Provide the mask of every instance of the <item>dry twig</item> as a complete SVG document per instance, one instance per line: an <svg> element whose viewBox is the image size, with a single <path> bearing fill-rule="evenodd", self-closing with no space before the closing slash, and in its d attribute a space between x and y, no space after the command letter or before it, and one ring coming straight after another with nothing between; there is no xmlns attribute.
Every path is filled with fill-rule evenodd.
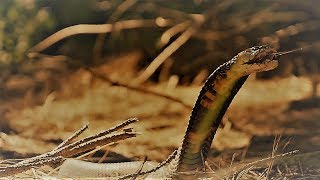
<svg viewBox="0 0 320 180"><path fill-rule="evenodd" d="M25 159L17 163L10 165L0 167L0 177L4 177L20 173L28 170L35 167L39 167L45 165L55 165L60 164L67 158L93 149L99 146L110 143L115 142L129 138L134 137L138 134L134 132L128 132L122 129L130 124L139 121L135 118L132 118L114 127L104 131L100 133L77 141L73 143L69 142L87 129L87 125L81 128L65 141L58 146L61 148L56 148L49 152L30 158ZM118 130L122 130L123 131L113 134L109 134Z"/></svg>
<svg viewBox="0 0 320 180"><path fill-rule="evenodd" d="M159 54L145 70L134 80L133 84L140 84L146 81L156 70L164 61L178 49L184 44L188 41L195 31L195 29L194 27L190 27L185 31L173 42Z"/></svg>
<svg viewBox="0 0 320 180"><path fill-rule="evenodd" d="M81 134L87 129L88 129L88 125L89 125L88 123L85 125L80 129L73 134L71 135L73 136L71 136L57 146L54 150L60 149L61 148L65 146L70 143L70 142L76 138Z"/></svg>
<svg viewBox="0 0 320 180"><path fill-rule="evenodd" d="M110 16L107 21L106 24L110 23L114 23L124 12L134 5L137 1L138 0L124 0L126 1L122 2ZM99 34L96 39L95 42L93 49L93 52L94 60L99 60L102 56L102 51L105 39L107 34L105 33L101 34Z"/></svg>
<svg viewBox="0 0 320 180"><path fill-rule="evenodd" d="M160 22L159 19L143 20L135 19L137 20L130 20L120 21L113 24L81 24L68 27L61 30L53 34L34 46L30 50L30 52L38 52L42 51L47 48L59 41L63 39L74 35L83 34L93 34L108 33L112 31L113 30L132 29L144 27L164 27L169 26L172 24L169 20L161 18L163 19Z"/></svg>
<svg viewBox="0 0 320 180"><path fill-rule="evenodd" d="M118 141L134 137L136 137L137 133L120 132L111 136L104 136L98 137L94 139L87 141L79 140L80 143L80 141L83 142L79 144L78 141L69 145L64 147L64 148L59 150L59 152L55 153L65 157L71 157L78 154L91 150L98 146L99 146L113 142L118 142Z"/></svg>
<svg viewBox="0 0 320 180"><path fill-rule="evenodd" d="M28 170L34 167L39 167L44 165L57 164L62 162L66 159L65 158L61 156L56 156L58 157L50 157L42 158L38 158L33 161L26 163L16 163L16 164L3 167L0 167L0 177L4 177L20 173Z"/></svg>
<svg viewBox="0 0 320 180"><path fill-rule="evenodd" d="M126 179L139 176L149 174L154 172L158 170L169 163L174 159L178 152L178 150L176 150L170 155L169 155L167 159L162 162L156 167L150 170L146 171L144 171L136 173L123 176L118 178L120 180Z"/></svg>
<svg viewBox="0 0 320 180"><path fill-rule="evenodd" d="M191 22L189 21L185 21L183 22L178 24L170 28L163 33L160 39L160 45L163 46L167 44L168 44L168 43L172 37L183 31L189 26L190 26Z"/></svg>
<svg viewBox="0 0 320 180"><path fill-rule="evenodd" d="M114 81L110 79L109 78L99 74L95 72L91 69L87 67L83 67L83 68L95 77L105 82L111 83L112 86L117 86L124 87L128 89L143 93L149 94L164 98L180 104L189 109L193 109L191 108L193 107L187 104L181 100L177 98L167 95L153 91L146 89L141 88L136 86L127 84L120 82Z"/></svg>

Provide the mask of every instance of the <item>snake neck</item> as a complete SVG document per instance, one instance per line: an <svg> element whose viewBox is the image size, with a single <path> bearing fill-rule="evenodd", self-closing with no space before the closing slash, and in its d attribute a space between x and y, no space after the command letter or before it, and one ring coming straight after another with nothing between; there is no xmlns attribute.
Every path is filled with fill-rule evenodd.
<svg viewBox="0 0 320 180"><path fill-rule="evenodd" d="M179 156L177 156L178 163L177 164L177 172L202 170L204 167L204 161L206 160L213 139L221 121L227 109L234 97L246 80L248 76L241 76L237 75L237 72L232 70L235 61L231 60L217 68L209 77L201 90L191 114L188 126L180 150Z"/></svg>

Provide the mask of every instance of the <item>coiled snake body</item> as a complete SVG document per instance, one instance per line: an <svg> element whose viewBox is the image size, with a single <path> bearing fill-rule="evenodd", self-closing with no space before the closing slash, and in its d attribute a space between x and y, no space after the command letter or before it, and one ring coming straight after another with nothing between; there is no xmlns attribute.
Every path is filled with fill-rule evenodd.
<svg viewBox="0 0 320 180"><path fill-rule="evenodd" d="M251 73L266 71L276 68L279 62L274 59L276 51L268 46L257 46L245 50L241 52L229 61L220 66L210 75L202 88L192 111L187 129L181 146L173 161L169 165L150 175L149 177L158 177L162 179L167 178L180 178L184 179L193 175L187 175L183 172L203 171L204 167L204 162L207 158L213 138L226 111L234 97ZM77 160L66 160L63 164L59 172L60 176L65 177L102 177L120 175L134 173L140 166L141 162L118 163L108 164L100 164L85 162ZM151 165L145 165L143 168L150 169L157 165L147 162Z"/></svg>

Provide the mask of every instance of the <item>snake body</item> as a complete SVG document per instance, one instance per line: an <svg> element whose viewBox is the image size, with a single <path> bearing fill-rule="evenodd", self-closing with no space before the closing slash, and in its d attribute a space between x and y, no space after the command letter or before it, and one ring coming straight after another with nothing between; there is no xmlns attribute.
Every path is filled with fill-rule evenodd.
<svg viewBox="0 0 320 180"><path fill-rule="evenodd" d="M255 46L241 52L229 61L218 67L208 78L204 84L200 92L191 114L186 132L181 146L172 162L166 167L161 168L158 172L153 173L148 177L159 177L163 178L186 179L194 176L191 173L186 174L182 172L189 172L202 171L204 168L204 162L207 158L213 138L226 111L234 97L251 73L259 72L273 69L278 66L278 61L274 59L275 50L267 46ZM63 164L59 172L62 177L97 177L115 176L113 169L118 169L118 175L125 174L129 174L136 171L142 163L132 162L128 164L119 163L107 164L103 165L94 163L73 161L73 163L67 159ZM86 172L84 176L74 174L80 172L86 168ZM147 169L152 169L154 165L146 165L143 167ZM95 166L88 171L89 167Z"/></svg>

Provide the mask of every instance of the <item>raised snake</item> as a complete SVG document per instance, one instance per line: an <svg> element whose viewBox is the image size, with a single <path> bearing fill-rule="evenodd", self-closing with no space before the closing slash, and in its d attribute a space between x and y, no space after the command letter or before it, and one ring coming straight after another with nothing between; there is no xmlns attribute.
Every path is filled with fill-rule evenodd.
<svg viewBox="0 0 320 180"><path fill-rule="evenodd" d="M226 111L234 97L251 73L266 71L276 68L279 62L275 59L276 55L276 51L268 46L257 46L244 50L227 62L218 67L208 78L204 84L200 92L192 111L188 125L182 144L174 158L168 165L146 176L146 178L152 179L156 178L161 179L166 179L170 178L177 179L191 179L196 176L192 173L182 173L185 172L201 172L205 168L204 163L207 158L213 138ZM59 171L59 177L84 178L92 178L103 177L116 178L123 175L135 173L142 163L141 161L119 163L101 164L82 161L80 160L68 159L62 165ZM153 169L158 164L151 162L147 162L143 167L143 170Z"/></svg>

